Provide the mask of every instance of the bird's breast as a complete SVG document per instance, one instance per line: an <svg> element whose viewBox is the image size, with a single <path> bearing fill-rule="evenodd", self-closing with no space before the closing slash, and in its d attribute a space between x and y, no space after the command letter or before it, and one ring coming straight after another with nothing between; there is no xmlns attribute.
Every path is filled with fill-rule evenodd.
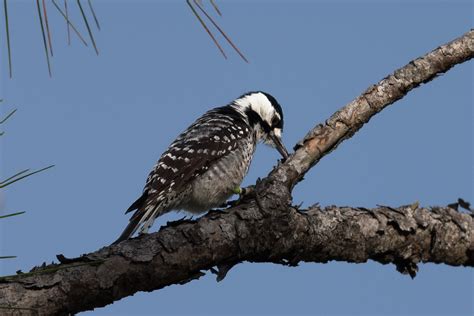
<svg viewBox="0 0 474 316"><path fill-rule="evenodd" d="M239 187L249 168L255 149L256 144L253 138L251 137L242 140L234 150L225 156L217 160L209 166L208 170L191 182L188 191L188 197L181 206L182 209L195 213L201 213L213 208L218 207L225 203L230 196L234 194L235 189Z"/></svg>

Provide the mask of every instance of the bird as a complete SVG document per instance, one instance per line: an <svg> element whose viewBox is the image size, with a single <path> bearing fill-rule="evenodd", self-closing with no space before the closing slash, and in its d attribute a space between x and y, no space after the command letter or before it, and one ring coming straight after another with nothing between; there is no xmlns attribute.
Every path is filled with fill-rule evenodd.
<svg viewBox="0 0 474 316"><path fill-rule="evenodd" d="M134 212L123 232L113 244L129 239L139 230L139 235L147 233L157 217L173 210L183 210L193 214L201 214L211 209L222 206L232 195L241 192L240 185L250 166L257 144L261 142L277 149L285 161L290 156L282 141L282 135L284 122L282 107L271 94L261 91L252 91L242 95L227 105L211 109L199 118L175 139L158 160L149 174L142 194L124 213Z"/></svg>

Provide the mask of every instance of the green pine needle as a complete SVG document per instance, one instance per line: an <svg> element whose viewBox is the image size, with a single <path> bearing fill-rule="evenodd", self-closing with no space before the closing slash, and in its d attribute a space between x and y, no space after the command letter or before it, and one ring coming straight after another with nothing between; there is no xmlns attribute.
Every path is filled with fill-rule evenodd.
<svg viewBox="0 0 474 316"><path fill-rule="evenodd" d="M0 259L12 259L17 258L17 256L0 256Z"/></svg>
<svg viewBox="0 0 474 316"><path fill-rule="evenodd" d="M20 215L25 213L25 211L20 211L22 212L18 212L5 215L1 215L0 218L1 219L15 216Z"/></svg>
<svg viewBox="0 0 474 316"><path fill-rule="evenodd" d="M20 180L30 176L54 167L54 165L50 165L50 166L25 174L23 174L29 171L29 169L24 170L9 178L1 182L0 183L0 188L3 188L16 182Z"/></svg>
<svg viewBox="0 0 474 316"><path fill-rule="evenodd" d="M6 122L17 110L18 109L15 109L9 113L4 119L0 120L0 124L2 124Z"/></svg>

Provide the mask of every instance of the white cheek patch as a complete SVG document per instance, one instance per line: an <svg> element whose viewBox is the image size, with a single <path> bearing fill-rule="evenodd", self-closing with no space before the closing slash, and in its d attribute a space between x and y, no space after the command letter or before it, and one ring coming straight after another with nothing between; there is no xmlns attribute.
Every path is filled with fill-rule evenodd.
<svg viewBox="0 0 474 316"><path fill-rule="evenodd" d="M268 99L263 93L259 92L260 93L254 93L246 96L242 98L236 100L235 103L245 109L250 108L254 111L265 121L270 124L275 111L271 103Z"/></svg>

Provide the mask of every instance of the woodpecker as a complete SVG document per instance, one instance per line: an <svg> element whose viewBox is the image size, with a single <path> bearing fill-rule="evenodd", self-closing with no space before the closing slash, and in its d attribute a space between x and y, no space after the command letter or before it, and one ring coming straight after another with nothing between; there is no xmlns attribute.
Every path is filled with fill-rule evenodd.
<svg viewBox="0 0 474 316"><path fill-rule="evenodd" d="M199 118L178 137L161 156L148 176L142 195L125 212L135 211L128 225L114 244L130 238L138 229L140 234L147 233L157 217L172 210L183 210L195 214L200 214L212 208L222 206L230 196L240 191L239 187L249 168L257 143L262 142L277 149L284 159L288 159L288 153L282 142L283 118L282 108L275 98L269 94L261 91L246 93L225 106L214 108Z"/></svg>

